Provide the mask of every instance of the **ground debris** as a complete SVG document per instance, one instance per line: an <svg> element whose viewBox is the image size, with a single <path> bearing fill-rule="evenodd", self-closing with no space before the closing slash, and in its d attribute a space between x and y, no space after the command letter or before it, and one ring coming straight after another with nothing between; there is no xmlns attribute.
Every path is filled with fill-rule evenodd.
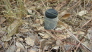
<svg viewBox="0 0 92 52"><path fill-rule="evenodd" d="M90 52L92 49L92 18L92 1L90 0L46 0L48 1L42 0L11 0L7 0L7 2L3 0L1 0L0 5L1 3L0 8L1 9L0 12L1 12L0 15L0 51L5 52ZM45 30L44 27L44 20L45 14L44 14L47 9L51 9L49 8L53 8L57 10L59 15L58 16L59 19L58 24L55 30ZM5 2L7 3L4 3ZM28 12L25 12L26 11Z"/></svg>

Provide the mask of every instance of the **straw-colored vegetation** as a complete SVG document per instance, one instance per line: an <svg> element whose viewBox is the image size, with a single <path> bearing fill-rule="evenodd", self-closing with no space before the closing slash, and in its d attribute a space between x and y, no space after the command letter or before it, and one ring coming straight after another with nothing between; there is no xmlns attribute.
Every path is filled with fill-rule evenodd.
<svg viewBox="0 0 92 52"><path fill-rule="evenodd" d="M92 0L0 0L0 52L92 52ZM58 14L59 19L57 27L55 30L48 31L44 29L44 14L47 9L49 9L52 8L58 11L59 15Z"/></svg>

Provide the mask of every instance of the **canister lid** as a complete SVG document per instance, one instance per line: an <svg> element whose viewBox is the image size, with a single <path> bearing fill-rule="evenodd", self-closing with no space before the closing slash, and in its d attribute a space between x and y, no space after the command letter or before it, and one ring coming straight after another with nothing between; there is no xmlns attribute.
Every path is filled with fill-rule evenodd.
<svg viewBox="0 0 92 52"><path fill-rule="evenodd" d="M58 14L58 12L54 9L48 9L47 11L46 9L45 16L48 18L56 18Z"/></svg>

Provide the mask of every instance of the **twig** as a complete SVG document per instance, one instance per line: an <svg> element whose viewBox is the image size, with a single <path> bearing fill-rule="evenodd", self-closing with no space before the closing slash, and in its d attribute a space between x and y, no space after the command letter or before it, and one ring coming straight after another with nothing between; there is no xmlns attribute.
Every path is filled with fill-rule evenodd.
<svg viewBox="0 0 92 52"><path fill-rule="evenodd" d="M42 0L41 1L42 3L45 7L47 10L46 6Z"/></svg>
<svg viewBox="0 0 92 52"><path fill-rule="evenodd" d="M46 30L47 33L56 40L57 38L58 37L54 35L50 33L51 32Z"/></svg>
<svg viewBox="0 0 92 52"><path fill-rule="evenodd" d="M79 0L76 4L69 8L66 10L74 9L72 8L76 7L77 4L78 7L78 3L79 4L81 0Z"/></svg>
<svg viewBox="0 0 92 52"><path fill-rule="evenodd" d="M76 48L76 50L79 48L80 44L81 43L79 43Z"/></svg>
<svg viewBox="0 0 92 52"><path fill-rule="evenodd" d="M92 19L91 19L87 21L81 28L82 28L89 23Z"/></svg>
<svg viewBox="0 0 92 52"><path fill-rule="evenodd" d="M77 41L86 48L90 51L92 51L92 50L87 47L87 46L82 43L81 42L70 30L68 30L65 24L61 22L63 27L64 27L65 30L69 33L71 37Z"/></svg>
<svg viewBox="0 0 92 52"><path fill-rule="evenodd" d="M82 41L78 40L78 38L70 31L64 27L71 36L82 45L90 51L92 51L91 49L90 49L82 43L80 42Z"/></svg>

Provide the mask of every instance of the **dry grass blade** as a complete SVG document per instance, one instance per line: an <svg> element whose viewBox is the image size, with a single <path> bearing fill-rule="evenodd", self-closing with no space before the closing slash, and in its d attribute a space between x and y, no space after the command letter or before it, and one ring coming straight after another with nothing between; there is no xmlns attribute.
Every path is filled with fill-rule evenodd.
<svg viewBox="0 0 92 52"><path fill-rule="evenodd" d="M68 10L72 9L79 5L80 5L81 1L82 0L80 0L76 3L74 3L76 4L71 7L66 10Z"/></svg>
<svg viewBox="0 0 92 52"><path fill-rule="evenodd" d="M62 19L68 19L71 14L66 14L62 16Z"/></svg>
<svg viewBox="0 0 92 52"><path fill-rule="evenodd" d="M64 1L62 1L62 3L57 5L55 8L58 12L63 6L64 6L68 3L67 2L66 0Z"/></svg>
<svg viewBox="0 0 92 52"><path fill-rule="evenodd" d="M77 41L86 48L90 51L92 51L92 50L87 47L87 46L82 43L81 42L72 32L65 28L67 31L73 38L74 39Z"/></svg>
<svg viewBox="0 0 92 52"><path fill-rule="evenodd" d="M0 17L0 24L2 24L6 19L2 17Z"/></svg>
<svg viewBox="0 0 92 52"><path fill-rule="evenodd" d="M21 21L16 20L9 26L7 32L8 30L8 34L9 35L5 36L2 37L2 41L9 41L11 39L11 35L12 36L16 33L18 29L21 24Z"/></svg>
<svg viewBox="0 0 92 52"><path fill-rule="evenodd" d="M44 6L46 10L47 8L43 1L41 0L41 1Z"/></svg>
<svg viewBox="0 0 92 52"><path fill-rule="evenodd" d="M2 0L3 2L4 5L5 3L5 10L6 14L4 14L5 16L12 17L16 17L15 13L13 13L13 8L12 10L11 4L9 0L5 1L7 0Z"/></svg>
<svg viewBox="0 0 92 52"><path fill-rule="evenodd" d="M92 19L88 20L81 28L82 28L86 25L91 21L92 21Z"/></svg>
<svg viewBox="0 0 92 52"><path fill-rule="evenodd" d="M68 33L73 39L77 41L86 48L90 51L92 51L92 50L87 47L87 46L82 43L81 42L72 32L71 30L68 30L66 25L65 24L61 22L63 27L65 28Z"/></svg>
<svg viewBox="0 0 92 52"><path fill-rule="evenodd" d="M27 15L27 11L24 5L24 2L21 0L17 0L13 2L12 2L9 0L2 0L2 2L5 6L3 7L5 8L4 11L5 12L4 15L6 17L10 17L6 19L11 19L11 18L15 19L19 19ZM12 5L16 4L15 6ZM14 4L12 4L12 3L13 3Z"/></svg>
<svg viewBox="0 0 92 52"><path fill-rule="evenodd" d="M54 35L50 33L52 32L49 31L46 31L50 36L56 40L58 38Z"/></svg>
<svg viewBox="0 0 92 52"><path fill-rule="evenodd" d="M15 45L11 45L6 51L7 52L14 52L16 48Z"/></svg>
<svg viewBox="0 0 92 52"><path fill-rule="evenodd" d="M8 35L6 36L11 36L15 34L16 33L18 28L21 24L21 21L15 20L8 28Z"/></svg>
<svg viewBox="0 0 92 52"><path fill-rule="evenodd" d="M0 31L1 29L0 36L1 40L0 41L3 41L0 44L0 49L5 50L3 51L0 50L0 52L32 52L92 52L92 48L91 33L92 31L88 32L87 33L88 28L92 26L92 20L91 16L92 6L92 0L0 0L0 17ZM52 9L52 8L58 11L58 16L59 18L57 26L55 30L45 30L44 27L44 22L43 20L45 16L44 15L46 14L44 14L47 9ZM22 22L24 23L22 26ZM88 37L85 36L88 35ZM84 11L86 10L87 12ZM13 47L11 46L14 45ZM35 37L36 36L38 37ZM13 49L14 48L16 49Z"/></svg>
<svg viewBox="0 0 92 52"><path fill-rule="evenodd" d="M23 17L27 15L27 11L26 8L24 7L24 4L22 0L17 0L17 4L19 8L18 8L18 10L16 10L16 14L18 15L18 17ZM18 14L17 14L18 13Z"/></svg>

